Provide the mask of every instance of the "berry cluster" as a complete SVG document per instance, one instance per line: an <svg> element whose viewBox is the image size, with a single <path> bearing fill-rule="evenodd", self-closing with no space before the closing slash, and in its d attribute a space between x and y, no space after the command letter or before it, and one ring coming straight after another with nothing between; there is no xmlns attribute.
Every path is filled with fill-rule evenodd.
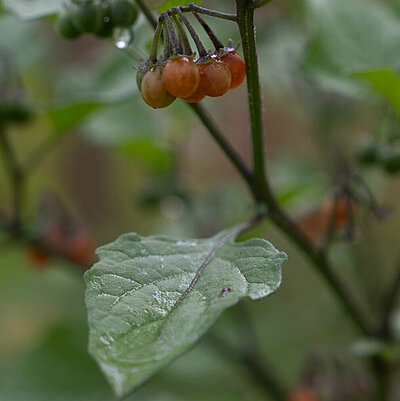
<svg viewBox="0 0 400 401"><path fill-rule="evenodd" d="M132 0L72 0L59 15L57 21L57 26L58 30L62 36L68 39L74 39L85 33L91 33L99 37L104 38L111 37L115 29L124 28L130 28L137 18L138 12Z"/></svg>
<svg viewBox="0 0 400 401"><path fill-rule="evenodd" d="M162 14L154 37L150 58L139 67L137 77L137 84L145 102L155 109L169 106L176 98L180 98L190 103L195 103L207 96L214 97L222 96L230 89L238 87L244 80L246 74L245 63L230 42L225 48L198 13L192 12L206 31L215 46L215 52L206 51L192 26L183 14L181 8L177 7ZM195 59L195 55L192 51L184 27L188 30L194 41L199 53L199 57ZM164 46L162 58L157 58L158 42L161 36L163 31Z"/></svg>

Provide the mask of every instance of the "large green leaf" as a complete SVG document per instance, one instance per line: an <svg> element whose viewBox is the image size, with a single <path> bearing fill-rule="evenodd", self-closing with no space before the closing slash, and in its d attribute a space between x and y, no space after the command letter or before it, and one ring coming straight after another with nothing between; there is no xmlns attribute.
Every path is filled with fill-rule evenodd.
<svg viewBox="0 0 400 401"><path fill-rule="evenodd" d="M201 0L168 0L164 2L163 2L161 6L158 7L158 10L160 13L170 9L173 7L180 6L186 6L191 3L200 4L201 2Z"/></svg>
<svg viewBox="0 0 400 401"><path fill-rule="evenodd" d="M355 74L354 75L363 79L368 82L375 91L384 96L387 101L392 104L392 105L400 117L400 78L398 74L391 69L385 69L381 70L360 72Z"/></svg>
<svg viewBox="0 0 400 401"><path fill-rule="evenodd" d="M18 16L23 19L33 19L55 14L60 11L65 0L3 0L3 4L4 8L14 13Z"/></svg>
<svg viewBox="0 0 400 401"><path fill-rule="evenodd" d="M267 240L253 239L243 242L235 242L231 231L224 231L211 238L199 240L179 240L161 236L142 237L134 233L121 236L118 240L98 250L99 262L86 273L87 291L86 298L90 328L89 351L97 361L118 395L123 395L140 384L180 354L189 349L216 320L223 310L235 304L242 298L259 299L276 291L281 281L281 266L286 260L286 254L278 251ZM192 287L193 281L200 266L206 266L198 280Z"/></svg>

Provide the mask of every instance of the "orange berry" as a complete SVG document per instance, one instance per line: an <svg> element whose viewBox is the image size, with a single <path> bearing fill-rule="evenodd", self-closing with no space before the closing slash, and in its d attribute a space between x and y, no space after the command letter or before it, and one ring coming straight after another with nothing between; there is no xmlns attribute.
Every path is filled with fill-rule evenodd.
<svg viewBox="0 0 400 401"><path fill-rule="evenodd" d="M195 62L190 57L178 57L180 58L169 59L164 68L162 75L162 80L167 91L176 97L183 98L187 98L194 95L198 87L200 79L200 75L199 70Z"/></svg>
<svg viewBox="0 0 400 401"><path fill-rule="evenodd" d="M244 62L240 55L233 51L228 53L221 58L222 61L227 64L229 68L232 75L231 86L230 84L230 89L233 89L241 85L245 77L246 73L246 67Z"/></svg>
<svg viewBox="0 0 400 401"><path fill-rule="evenodd" d="M163 75L163 71L162 67L158 66L148 71L144 76L141 85L141 93L144 100L148 105L156 109L166 107L170 105L176 98L165 88L162 77Z"/></svg>
<svg viewBox="0 0 400 401"><path fill-rule="evenodd" d="M232 76L229 67L223 62L219 60L212 60L211 62L205 63L202 66L203 72L206 76L207 82L205 89L206 89L206 95L213 97L218 97L224 95L229 89L231 84L231 80Z"/></svg>

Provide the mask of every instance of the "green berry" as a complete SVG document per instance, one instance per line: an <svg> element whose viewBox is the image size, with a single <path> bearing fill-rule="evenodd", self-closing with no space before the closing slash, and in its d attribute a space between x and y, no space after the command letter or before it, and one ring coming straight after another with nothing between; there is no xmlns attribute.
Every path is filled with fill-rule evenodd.
<svg viewBox="0 0 400 401"><path fill-rule="evenodd" d="M74 24L81 32L91 33L96 31L96 30L100 24L102 16L102 12L101 8L95 1L91 0L86 0L77 4L76 4L71 7L71 17Z"/></svg>
<svg viewBox="0 0 400 401"><path fill-rule="evenodd" d="M100 20L97 27L95 31L95 35L102 38L107 38L112 36L113 32L114 25L111 16L111 11L110 6L106 3L102 5L99 5L101 13L101 14Z"/></svg>
<svg viewBox="0 0 400 401"><path fill-rule="evenodd" d="M141 90L141 86L144 76L146 72L147 71L139 69L137 72L136 80L137 86L139 90L140 92Z"/></svg>
<svg viewBox="0 0 400 401"><path fill-rule="evenodd" d="M111 4L111 11L114 24L118 27L130 27L134 23L136 19L138 14L137 10L135 6L131 0L113 0Z"/></svg>
<svg viewBox="0 0 400 401"><path fill-rule="evenodd" d="M23 103L18 101L14 101L0 100L0 125L3 123L13 122L16 123L25 123L29 121L33 116L33 112L31 108L27 105Z"/></svg>
<svg viewBox="0 0 400 401"><path fill-rule="evenodd" d="M382 164L385 171L389 174L395 174L400 172L400 152L393 151L389 151L383 158L382 160Z"/></svg>
<svg viewBox="0 0 400 401"><path fill-rule="evenodd" d="M72 39L76 38L80 36L82 32L76 27L72 20L70 12L67 10L65 10L58 16L56 25L59 32L63 37L68 39Z"/></svg>
<svg viewBox="0 0 400 401"><path fill-rule="evenodd" d="M378 162L379 160L379 148L378 144L374 141L369 141L360 144L357 150L357 159L360 164L367 165L372 165Z"/></svg>

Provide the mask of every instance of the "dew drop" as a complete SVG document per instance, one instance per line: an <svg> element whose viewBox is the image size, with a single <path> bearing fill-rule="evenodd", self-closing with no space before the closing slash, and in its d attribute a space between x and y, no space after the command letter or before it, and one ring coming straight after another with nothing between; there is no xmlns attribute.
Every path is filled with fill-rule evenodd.
<svg viewBox="0 0 400 401"><path fill-rule="evenodd" d="M126 28L116 28L114 32L114 41L115 45L117 48L122 50L127 48L132 41L133 38L131 30Z"/></svg>

